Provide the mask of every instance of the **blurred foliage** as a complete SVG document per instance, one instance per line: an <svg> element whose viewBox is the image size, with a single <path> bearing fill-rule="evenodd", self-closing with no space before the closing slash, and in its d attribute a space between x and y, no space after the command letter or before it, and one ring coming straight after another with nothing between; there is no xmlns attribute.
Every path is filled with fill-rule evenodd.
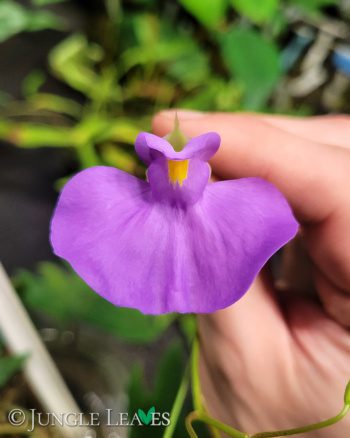
<svg viewBox="0 0 350 438"><path fill-rule="evenodd" d="M231 3L237 12L251 20L253 22L260 24L269 21L276 13L278 9L279 5L279 0L260 0L258 8L256 1L252 0L231 0Z"/></svg>
<svg viewBox="0 0 350 438"><path fill-rule="evenodd" d="M222 35L221 40L221 48L225 62L230 72L243 87L244 91L243 107L250 109L260 109L266 102L281 75L281 67L277 47L271 42L263 38L260 34L255 31L247 29L236 29L234 28Z"/></svg>
<svg viewBox="0 0 350 438"><path fill-rule="evenodd" d="M224 19L227 8L227 0L218 0L214 1L210 0L180 0L180 4L202 24L210 29L215 29L221 24Z"/></svg>
<svg viewBox="0 0 350 438"><path fill-rule="evenodd" d="M7 357L0 357L0 389L6 384L11 377L19 371L20 371L25 361L26 357L24 356L11 356Z"/></svg>
<svg viewBox="0 0 350 438"><path fill-rule="evenodd" d="M27 357L26 355L11 356L5 355L5 351L1 339L0 340L0 391L6 385L10 378L14 376L18 372L21 370Z"/></svg>
<svg viewBox="0 0 350 438"><path fill-rule="evenodd" d="M86 323L113 334L125 342L146 343L155 341L169 326L174 319L175 315L171 314L157 316L145 315L136 310L114 306L92 291L87 284L68 267L64 267L53 263L46 262L39 265L37 274L22 269L14 279L16 285L21 292L23 301L30 309L42 312L52 317L58 322L65 325L81 323Z"/></svg>
<svg viewBox="0 0 350 438"><path fill-rule="evenodd" d="M25 31L37 31L45 29L53 29L62 30L64 29L64 25L63 21L53 14L47 11L28 8L23 7L22 5L12 0L1 0L0 5L0 42L4 41L16 34ZM35 2L39 5L39 1Z"/></svg>
<svg viewBox="0 0 350 438"><path fill-rule="evenodd" d="M62 39L50 52L48 58L48 71L35 70L22 79L23 99L15 99L7 94L5 90L0 90L0 138L20 147L69 147L75 150L81 168L99 164L111 165L136 174L141 170L131 147L139 130L150 129L149 118L155 111L172 106L213 111L262 110L278 111L274 94L283 80L282 59L284 39L287 33L290 12L313 16L320 16L324 7L335 4L335 0L260 0L258 7L254 0L180 0L176 1L144 0L123 1L111 0L96 2L98 12L95 19L98 30L89 28L89 32L76 32L61 11L73 0L32 0L27 7L14 0L3 0L0 4L0 42L21 32L50 28L62 31ZM59 94L43 91L51 75L69 87ZM59 17L54 6L61 2ZM290 107L287 112L299 112L298 108Z"/></svg>

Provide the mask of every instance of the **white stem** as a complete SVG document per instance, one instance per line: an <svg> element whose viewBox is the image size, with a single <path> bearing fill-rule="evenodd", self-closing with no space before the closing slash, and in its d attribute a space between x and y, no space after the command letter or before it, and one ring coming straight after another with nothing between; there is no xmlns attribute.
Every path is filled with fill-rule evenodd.
<svg viewBox="0 0 350 438"><path fill-rule="evenodd" d="M68 413L80 413L79 407L78 407L39 335L27 312L12 285L4 269L0 262L0 330L10 351L16 354L28 353L29 355L24 366L24 374L34 393L37 397L45 412L54 413L58 415ZM84 436L83 429L66 426L61 429L61 434L66 437L71 437Z"/></svg>

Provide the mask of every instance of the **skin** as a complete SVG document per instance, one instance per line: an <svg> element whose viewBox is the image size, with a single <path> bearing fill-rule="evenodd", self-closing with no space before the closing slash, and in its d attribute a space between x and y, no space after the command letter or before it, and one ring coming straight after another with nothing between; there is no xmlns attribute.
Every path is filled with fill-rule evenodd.
<svg viewBox="0 0 350 438"><path fill-rule="evenodd" d="M178 112L181 130L191 137L210 131L217 131L222 137L222 146L210 163L216 178L225 179L258 176L266 179L277 186L288 200L300 225L300 234L284 251L279 277L273 279L268 265L258 276L248 292L239 302L230 307L212 314L199 316L201 358L200 373L205 402L210 414L221 421L248 433L300 426L328 418L338 413L342 408L344 390L350 374L350 116L331 116L300 118L247 114ZM312 438L344 438L350 434L350 414L341 422L329 428L302 435ZM175 115L173 110L157 114L153 121L154 133L163 137L172 129Z"/></svg>

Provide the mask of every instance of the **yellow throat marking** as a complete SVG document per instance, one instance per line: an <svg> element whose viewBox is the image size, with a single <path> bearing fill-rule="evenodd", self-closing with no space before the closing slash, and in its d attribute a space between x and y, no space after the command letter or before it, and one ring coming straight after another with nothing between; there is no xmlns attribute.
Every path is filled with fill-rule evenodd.
<svg viewBox="0 0 350 438"><path fill-rule="evenodd" d="M179 161L173 160L168 160L168 174L170 182L175 185L177 182L181 187L182 185L184 180L186 180L188 173L189 160L183 160Z"/></svg>

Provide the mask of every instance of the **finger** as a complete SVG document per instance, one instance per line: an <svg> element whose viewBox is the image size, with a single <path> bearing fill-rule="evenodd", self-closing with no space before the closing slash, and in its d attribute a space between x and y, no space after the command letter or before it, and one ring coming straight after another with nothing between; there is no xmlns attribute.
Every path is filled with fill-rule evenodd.
<svg viewBox="0 0 350 438"><path fill-rule="evenodd" d="M291 117L276 115L265 115L261 116L263 120L272 125L285 131L312 141L350 149L350 117L346 115L335 115L317 116L304 118L298 117Z"/></svg>
<svg viewBox="0 0 350 438"><path fill-rule="evenodd" d="M344 178L350 173L350 164L349 151L342 148L335 148L300 138L270 125L258 116L222 113L197 115L193 118L193 113L178 112L181 129L191 137L210 130L215 130L220 134L222 141L220 149L211 162L214 172L225 178L232 178L254 176L259 176L272 182L285 194L292 206L299 220L303 222L320 221L327 217L336 207L340 203L339 195L343 193ZM155 133L163 136L172 129L174 112L159 113L155 118L153 126Z"/></svg>
<svg viewBox="0 0 350 438"><path fill-rule="evenodd" d="M327 313L334 319L342 325L346 327L350 327L350 299L348 291L343 291L338 288L321 272L317 271L315 278L315 283L320 297L324 307Z"/></svg>
<svg viewBox="0 0 350 438"><path fill-rule="evenodd" d="M350 283L350 241L348 225L350 221L350 209L347 189L350 185L350 151L344 148L325 145L297 136L271 125L258 116L252 115L222 113L210 114L177 111L181 129L191 137L210 130L215 130L221 135L222 145L212 161L213 170L221 177L228 178L259 176L268 180L277 186L288 199L298 219L304 226L307 248L314 262L339 289L346 289ZM154 131L159 135L166 135L172 129L175 112L158 113L153 122Z"/></svg>
<svg viewBox="0 0 350 438"><path fill-rule="evenodd" d="M266 272L255 280L250 290L240 301L228 308L209 315L198 315L200 339L201 365L201 377L206 406L212 415L216 415L228 424L234 423L236 427L249 423L253 419L245 417L251 413L250 405L252 388L262 391L267 387L265 401L267 405L280 398L281 391L286 385L286 376L291 375L290 364L294 363L288 327L275 300ZM268 385L269 376L273 376L273 383ZM245 382L245 384L237 386L237 382ZM266 376L262 381L261 376Z"/></svg>

